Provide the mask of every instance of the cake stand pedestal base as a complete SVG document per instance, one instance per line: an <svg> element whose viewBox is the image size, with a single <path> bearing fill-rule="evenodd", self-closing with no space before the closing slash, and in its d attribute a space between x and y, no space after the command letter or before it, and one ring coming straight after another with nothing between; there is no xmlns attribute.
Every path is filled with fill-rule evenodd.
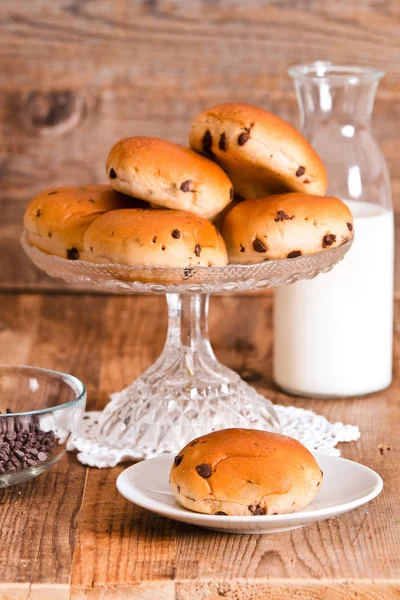
<svg viewBox="0 0 400 600"><path fill-rule="evenodd" d="M259 394L233 371L217 361L208 339L208 295L189 295L167 294L169 325L167 338L162 354L154 364L131 385L119 393L115 393L102 414L99 424L100 444L102 439L115 448L135 448L142 456L178 451L190 440L214 430L235 427L252 428L280 432L279 421L271 402Z"/></svg>

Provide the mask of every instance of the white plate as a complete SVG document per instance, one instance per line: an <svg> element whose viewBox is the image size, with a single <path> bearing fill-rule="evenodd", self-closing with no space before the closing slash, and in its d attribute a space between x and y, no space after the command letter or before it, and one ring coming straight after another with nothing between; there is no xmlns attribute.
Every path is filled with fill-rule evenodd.
<svg viewBox="0 0 400 600"><path fill-rule="evenodd" d="M280 532L297 528L347 512L369 502L381 492L383 485L381 477L371 469L355 462L341 458L315 453L315 457L324 474L320 492L311 504L299 512L283 515L247 516L236 517L232 516L207 515L193 512L179 505L171 492L169 482L169 473L173 460L173 455L165 455L138 463L128 468L119 475L116 484L119 491L125 498L142 507L171 519L217 531L248 534Z"/></svg>

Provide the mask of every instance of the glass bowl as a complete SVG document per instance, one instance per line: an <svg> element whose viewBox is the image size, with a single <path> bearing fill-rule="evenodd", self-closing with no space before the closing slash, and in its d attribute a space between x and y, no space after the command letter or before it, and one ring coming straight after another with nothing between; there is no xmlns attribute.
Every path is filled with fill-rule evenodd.
<svg viewBox="0 0 400 600"><path fill-rule="evenodd" d="M9 365L0 365L0 487L6 487L27 481L43 472L60 459L65 452L71 435L75 434L84 414L86 399L86 388L80 380L68 374L37 367Z"/></svg>

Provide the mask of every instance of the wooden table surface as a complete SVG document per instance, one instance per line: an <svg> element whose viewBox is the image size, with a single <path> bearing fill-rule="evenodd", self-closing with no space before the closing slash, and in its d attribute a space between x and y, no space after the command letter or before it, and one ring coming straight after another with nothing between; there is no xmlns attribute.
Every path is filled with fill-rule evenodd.
<svg viewBox="0 0 400 600"><path fill-rule="evenodd" d="M115 479L124 467L102 470L84 468L71 453L44 474L28 484L0 490L0 598L46 600L73 599L219 600L292 599L323 600L361 599L386 600L400 597L400 522L398 440L400 422L399 381L399 322L395 320L395 378L390 390L359 399L321 401L293 399L277 390L271 380L272 300L269 295L213 298L211 306L211 336L217 356L275 402L308 407L333 419L360 425L362 436L359 441L342 445L343 455L372 467L382 475L385 485L383 493L372 502L348 514L290 532L268 535L236 535L220 534L172 522L128 503L115 489ZM0 296L0 362L38 365L74 373L88 385L88 409L102 408L109 394L129 384L159 355L165 334L166 314L163 297L111 297L65 294L4 294Z"/></svg>

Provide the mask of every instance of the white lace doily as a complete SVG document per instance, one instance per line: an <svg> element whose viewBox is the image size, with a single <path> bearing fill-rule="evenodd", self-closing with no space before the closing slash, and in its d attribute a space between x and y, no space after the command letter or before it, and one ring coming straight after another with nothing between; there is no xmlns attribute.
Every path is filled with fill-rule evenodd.
<svg viewBox="0 0 400 600"><path fill-rule="evenodd" d="M275 404L275 409L279 417L283 434L290 436L300 441L311 451L315 450L329 455L340 456L340 451L335 446L340 442L348 442L358 440L360 436L359 428L354 425L346 425L341 422L331 423L323 416L317 414L310 410L305 410L291 406L287 407ZM81 434L73 439L69 444L68 450L78 450L78 459L83 464L99 468L114 467L119 463L128 460L136 460L142 457L133 449L118 450L107 445L102 445L97 442L99 436L97 431L99 419L101 412L85 412Z"/></svg>

